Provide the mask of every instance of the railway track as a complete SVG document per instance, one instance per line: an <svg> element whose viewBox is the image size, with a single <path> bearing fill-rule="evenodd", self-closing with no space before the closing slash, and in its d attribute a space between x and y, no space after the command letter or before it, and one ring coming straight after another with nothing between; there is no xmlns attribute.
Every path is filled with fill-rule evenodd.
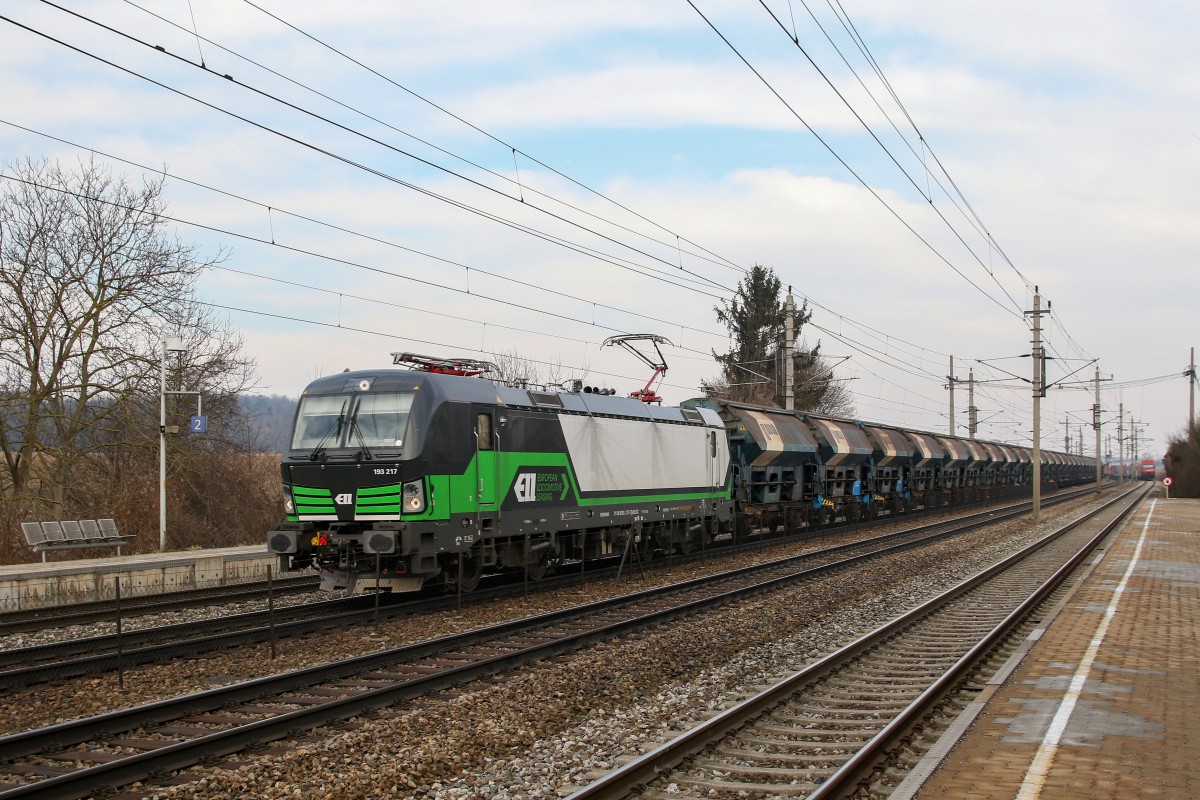
<svg viewBox="0 0 1200 800"><path fill-rule="evenodd" d="M200 606L264 599L268 593L267 581L122 597L120 604L122 618L190 609ZM63 606L54 606L38 609L0 612L0 639L11 635L99 622L112 622L116 616L115 600L106 599ZM273 580L273 591L276 596L315 591L320 578L310 575L291 577L282 574ZM898 517L884 516L871 521L851 522L844 520L834 527L817 532L782 532L783 536L813 536L861 529L875 522L886 522ZM738 544L726 535L717 545L726 554L775 543L777 534L770 534L766 542L757 537ZM952 507L939 506L912 510L902 518L918 518L922 515L950 511ZM557 577L538 581L540 586L553 586L571 583L572 576L564 574ZM610 572L603 562L595 562L588 567L588 575L602 576ZM964 511L988 505L986 500L975 500L955 507ZM689 555L673 554L669 558L684 561L705 558L703 551ZM1055 497L1075 497L1087 490L1064 490ZM469 601L493 598L484 591L469 596ZM510 595L510 590L501 590L496 596ZM427 597L433 590L426 590L422 597ZM92 642L103 648L103 642ZM620 560L614 557L613 566Z"/></svg>
<svg viewBox="0 0 1200 800"><path fill-rule="evenodd" d="M191 657L226 648L357 625L366 625L377 619L454 608L459 602L485 603L513 596L525 590L510 579L461 598L450 595L424 595L413 598L386 598L377 608L374 596L358 596L176 624L125 631L119 636L114 634L79 638L22 648L0 649L0 688L16 688L52 680L62 680L134 666ZM782 560L788 564L803 558L811 563L846 552L848 548L867 548L902 537L921 538L930 534L950 535L1028 512L1030 502L1020 502L841 546L819 550ZM537 582L539 590L569 585L583 576L562 574ZM726 554L781 542L777 537L721 550ZM656 565L704 559L704 552L654 560ZM1092 492L1091 488L1056 495L1045 504L1066 502ZM594 579L618 574L619 564L592 568L588 574ZM736 572L715 574L715 580ZM626 570L639 568L628 564Z"/></svg>
<svg viewBox="0 0 1200 800"><path fill-rule="evenodd" d="M797 583L819 574L850 570L863 562L951 536L1003 517L993 512L966 523L938 525L939 531L902 532L884 537L889 540L847 545L820 552L822 564L812 564L814 553L776 563L640 592L561 611L305 669L0 738L0 780L14 784L0 792L0 797L76 798L140 781L272 740L297 735L306 730L539 659Z"/></svg>
<svg viewBox="0 0 1200 800"><path fill-rule="evenodd" d="M211 605L267 598L268 592L267 581L258 581L249 583L227 585L122 598L120 605L122 617L130 617L188 609L201 605ZM101 600L62 606L0 613L0 637L46 629L111 620L116 616L115 600ZM315 591L320 580L314 576L276 578L270 590L275 596Z"/></svg>
<svg viewBox="0 0 1200 800"><path fill-rule="evenodd" d="M664 800L737 797L848 797L869 789L873 776L929 713L1001 643L1057 591L1065 591L1064 581L1098 544L1141 502L1147 492L1134 489L962 584L610 773L571 795L569 800L607 800L630 797Z"/></svg>
<svg viewBox="0 0 1200 800"><path fill-rule="evenodd" d="M360 596L211 618L205 620L125 631L119 636L113 634L78 638L29 647L0 650L0 688L16 688L52 680L62 680L134 666L194 656L226 648L357 625L371 624L374 620L415 613L451 609L465 598L445 595L424 595L413 598L387 598L377 608L374 596ZM851 547L870 547L903 536L919 537L945 530L958 533L981 524L1017 516L1028 511L1029 502L1021 502L866 540ZM467 603L485 603L513 596L525 589L509 579L465 597ZM537 582L540 589L572 584L583 576L563 574ZM799 558L813 560L846 552L845 546L813 551ZM704 552L686 556L678 555L656 560L654 564L681 563L705 558ZM593 566L589 574L594 578L616 575L621 567L615 563L606 567ZM722 550L729 553L781 542L774 538ZM1069 501L1092 490L1082 490L1057 494L1048 504ZM625 570L638 568L627 564Z"/></svg>

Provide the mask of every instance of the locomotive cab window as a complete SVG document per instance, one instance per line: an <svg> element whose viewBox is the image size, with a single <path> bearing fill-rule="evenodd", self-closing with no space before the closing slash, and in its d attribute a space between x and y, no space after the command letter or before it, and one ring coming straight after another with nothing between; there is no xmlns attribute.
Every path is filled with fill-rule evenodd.
<svg viewBox="0 0 1200 800"><path fill-rule="evenodd" d="M398 447L402 446L414 395L397 393L367 394L360 396L355 414L355 422L358 432L368 447ZM357 443L357 434L351 443Z"/></svg>
<svg viewBox="0 0 1200 800"><path fill-rule="evenodd" d="M402 393L381 393L379 394L307 396L301 399L296 428L291 445L292 449L341 448L363 444L369 447L401 447L415 395Z"/></svg>
<svg viewBox="0 0 1200 800"><path fill-rule="evenodd" d="M478 442L477 446L479 450L486 451L494 450L493 430L492 425L492 416L488 413L480 413L477 417L476 433Z"/></svg>
<svg viewBox="0 0 1200 800"><path fill-rule="evenodd" d="M349 395L327 395L325 396L304 396L301 401L296 426L291 447L295 449L312 449L322 445L327 446L339 446L345 415L351 399Z"/></svg>

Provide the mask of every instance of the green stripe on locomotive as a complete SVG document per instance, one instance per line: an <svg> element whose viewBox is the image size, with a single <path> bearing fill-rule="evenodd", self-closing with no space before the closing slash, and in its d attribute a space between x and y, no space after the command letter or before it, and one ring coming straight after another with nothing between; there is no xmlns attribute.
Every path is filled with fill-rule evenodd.
<svg viewBox="0 0 1200 800"><path fill-rule="evenodd" d="M378 517L383 516L389 519L398 519L401 511L401 483L372 487L363 487L356 490L355 495L355 515L357 519L366 516Z"/></svg>
<svg viewBox="0 0 1200 800"><path fill-rule="evenodd" d="M328 515L336 514L336 509L331 491L327 488L314 488L294 486L291 489L297 516Z"/></svg>

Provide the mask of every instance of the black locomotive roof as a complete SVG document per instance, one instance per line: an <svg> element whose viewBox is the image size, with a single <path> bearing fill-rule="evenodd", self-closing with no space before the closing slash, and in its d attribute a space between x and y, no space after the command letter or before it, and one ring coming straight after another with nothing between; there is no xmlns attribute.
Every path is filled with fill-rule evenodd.
<svg viewBox="0 0 1200 800"><path fill-rule="evenodd" d="M587 393L544 391L498 385L489 379L401 369L348 371L320 378L309 384L304 391L304 395L317 395L368 392L423 392L432 395L434 400L532 408L570 413L658 420L666 422L705 424L711 427L721 427L716 414L710 411L711 417L706 419L697 410L649 404L635 398Z"/></svg>
<svg viewBox="0 0 1200 800"><path fill-rule="evenodd" d="M305 389L304 394L326 394L430 391L441 399L496 404L499 400L496 387L491 381L478 378L440 374L413 370L388 369L348 371L320 378L314 381Z"/></svg>

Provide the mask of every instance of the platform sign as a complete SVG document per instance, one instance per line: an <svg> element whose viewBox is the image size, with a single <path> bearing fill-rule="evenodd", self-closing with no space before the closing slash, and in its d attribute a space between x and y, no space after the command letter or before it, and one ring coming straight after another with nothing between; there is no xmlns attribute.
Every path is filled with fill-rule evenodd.
<svg viewBox="0 0 1200 800"><path fill-rule="evenodd" d="M1163 478L1163 482L1164 486L1169 487L1173 484L1173 480L1170 476Z"/></svg>
<svg viewBox="0 0 1200 800"><path fill-rule="evenodd" d="M191 433L207 433L207 416L192 416L190 420L189 431Z"/></svg>

